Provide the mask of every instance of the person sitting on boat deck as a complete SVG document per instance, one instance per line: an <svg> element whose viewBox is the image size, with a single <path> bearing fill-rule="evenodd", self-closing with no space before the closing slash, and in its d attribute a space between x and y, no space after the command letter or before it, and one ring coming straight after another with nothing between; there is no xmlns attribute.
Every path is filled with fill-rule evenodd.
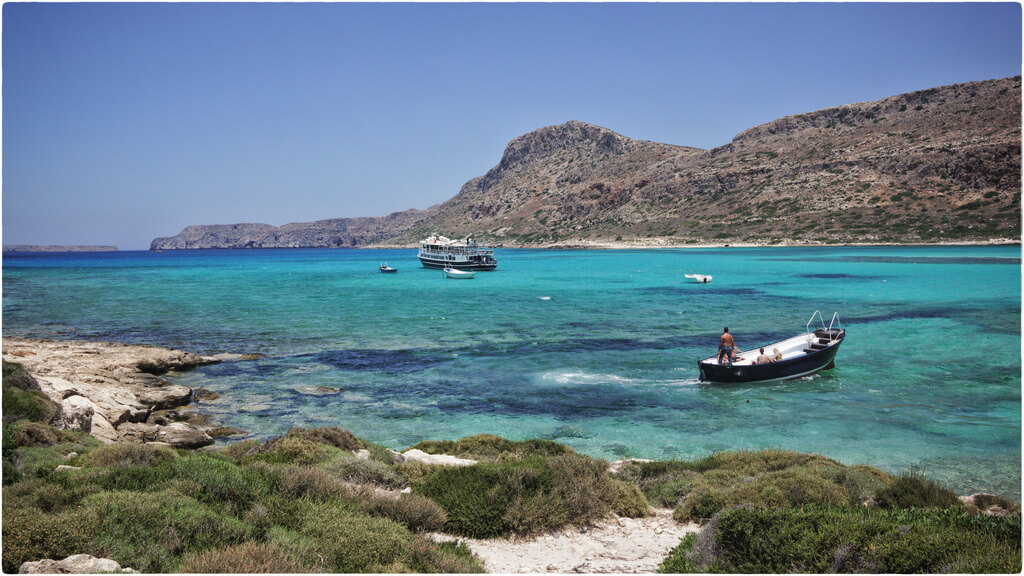
<svg viewBox="0 0 1024 576"><path fill-rule="evenodd" d="M724 333L720 336L718 362L721 366L723 355L731 366L733 362L736 354L735 343L733 337L729 332L729 328L725 326Z"/></svg>
<svg viewBox="0 0 1024 576"><path fill-rule="evenodd" d="M782 360L783 356L781 352L780 352L778 348L774 348L773 351L773 361L777 362Z"/></svg>
<svg viewBox="0 0 1024 576"><path fill-rule="evenodd" d="M756 358L755 364L765 364L773 362L774 360L766 354L763 346L760 350L760 355Z"/></svg>

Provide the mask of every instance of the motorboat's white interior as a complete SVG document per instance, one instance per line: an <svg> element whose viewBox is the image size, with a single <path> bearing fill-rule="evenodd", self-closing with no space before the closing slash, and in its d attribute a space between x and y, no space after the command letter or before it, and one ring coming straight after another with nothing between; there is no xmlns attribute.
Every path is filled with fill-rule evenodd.
<svg viewBox="0 0 1024 576"><path fill-rule="evenodd" d="M817 341L817 337L812 333L805 333L776 343L764 345L765 353L770 357L774 357L774 350L778 349L782 355L782 361L806 355L805 349L809 348L810 344ZM737 354L733 363L737 365L742 364L751 365L760 355L760 345L751 349ZM710 364L718 364L718 353L713 356L701 361ZM722 364L725 365L729 363L723 358Z"/></svg>

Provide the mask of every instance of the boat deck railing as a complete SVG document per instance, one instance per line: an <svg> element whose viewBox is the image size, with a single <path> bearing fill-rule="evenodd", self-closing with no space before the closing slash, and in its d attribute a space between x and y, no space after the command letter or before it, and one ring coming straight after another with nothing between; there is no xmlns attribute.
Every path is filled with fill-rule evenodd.
<svg viewBox="0 0 1024 576"><path fill-rule="evenodd" d="M838 311L834 312L833 316L827 328L825 324L820 310L815 310L805 327L808 339L811 340L811 332L809 327L816 315L818 317L823 331L827 332L829 341L835 340L836 331L842 332L841 322L838 316ZM837 326L834 330L833 326Z"/></svg>

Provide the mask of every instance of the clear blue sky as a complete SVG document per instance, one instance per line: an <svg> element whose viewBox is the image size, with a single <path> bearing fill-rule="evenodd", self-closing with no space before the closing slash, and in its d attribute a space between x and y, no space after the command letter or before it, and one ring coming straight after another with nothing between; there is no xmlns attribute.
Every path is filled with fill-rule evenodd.
<svg viewBox="0 0 1024 576"><path fill-rule="evenodd" d="M727 144L739 131L783 116L948 84L1021 74L1021 5L1016 3L818 4L580 4L398 4L6 3L2 13L3 243L114 244L123 249L146 249L152 237L173 235L189 224L263 222L276 225L336 217L379 216L410 208L425 208L454 196L465 182L495 166L509 140L544 126L578 120L606 127L631 138L708 148Z"/></svg>

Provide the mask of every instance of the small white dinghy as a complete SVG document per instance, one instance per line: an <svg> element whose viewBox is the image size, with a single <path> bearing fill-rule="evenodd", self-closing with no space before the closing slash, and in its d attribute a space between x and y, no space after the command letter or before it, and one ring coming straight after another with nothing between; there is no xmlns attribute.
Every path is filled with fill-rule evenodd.
<svg viewBox="0 0 1024 576"><path fill-rule="evenodd" d="M688 282L693 283L710 283L713 277L711 275L695 274L685 274L684 276Z"/></svg>
<svg viewBox="0 0 1024 576"><path fill-rule="evenodd" d="M447 278L458 279L473 279L475 276L475 272L471 271L460 270L449 267L444 268L444 273Z"/></svg>

